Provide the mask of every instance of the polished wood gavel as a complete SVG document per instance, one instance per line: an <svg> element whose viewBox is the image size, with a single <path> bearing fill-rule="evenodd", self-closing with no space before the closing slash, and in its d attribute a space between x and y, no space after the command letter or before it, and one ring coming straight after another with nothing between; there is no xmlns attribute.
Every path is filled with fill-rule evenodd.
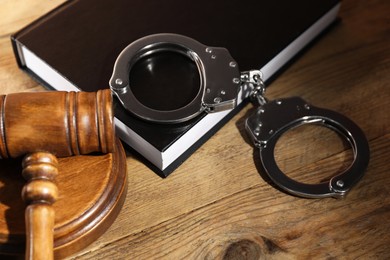
<svg viewBox="0 0 390 260"><path fill-rule="evenodd" d="M88 154L94 152L109 153L114 151L114 130L111 92L107 89L96 92L49 92L17 93L5 95L0 95L0 158L4 159L24 156L22 173L27 182L22 191L22 196L27 205L25 212L26 232L26 259L53 259L53 237L55 213L52 205L58 197L58 190L54 180L58 173L56 157L66 157L76 155Z"/></svg>

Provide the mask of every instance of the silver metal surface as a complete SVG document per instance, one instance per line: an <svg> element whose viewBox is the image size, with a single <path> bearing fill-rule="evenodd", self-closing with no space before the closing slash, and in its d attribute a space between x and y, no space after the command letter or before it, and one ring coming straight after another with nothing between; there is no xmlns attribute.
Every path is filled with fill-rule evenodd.
<svg viewBox="0 0 390 260"><path fill-rule="evenodd" d="M334 111L318 108L308 104L303 99L296 97L272 101L260 106L253 115L246 120L246 128L255 145L260 148L260 158L264 169L274 183L284 190L294 195L311 198L336 197L343 197L363 175L369 161L369 148L367 139L361 129L352 121L346 117ZM276 143L280 136L287 131L302 124L319 124L329 128L337 132L349 142L353 150L354 158L352 163L349 168L342 173L332 178L329 182L325 182L318 184L308 184L300 183L286 176L278 167L274 156L274 151Z"/></svg>
<svg viewBox="0 0 390 260"><path fill-rule="evenodd" d="M185 36L174 34L155 34L140 39L127 46L119 55L115 63L113 73L109 83L112 91L117 96L124 108L133 114L143 119L154 122L165 123L179 123L190 119L198 115L202 112L216 112L234 108L236 104L238 92L240 88L240 81L234 80L240 78L239 68L237 64L225 48L205 46L191 38ZM200 77L200 84L199 91L195 98L188 104L178 109L167 111L161 111L149 108L137 100L132 92L129 81L129 74L132 67L138 60L146 56L163 51L170 51L182 54L194 61L198 69Z"/></svg>
<svg viewBox="0 0 390 260"><path fill-rule="evenodd" d="M247 88L251 89L250 94L251 101L255 103L257 105L263 105L267 103L268 102L264 95L265 93L266 88L264 83L262 79L262 72L259 70L249 70L251 71L247 71L241 72L241 75L240 80L243 88Z"/></svg>
<svg viewBox="0 0 390 260"><path fill-rule="evenodd" d="M116 60L113 73L110 82L110 87L126 110L143 119L154 122L165 123L179 123L193 118L203 112L210 113L235 108L239 90L245 91L259 108L246 121L246 128L256 147L260 148L260 158L264 169L275 184L289 193L299 196L312 198L333 197L343 197L363 175L369 161L369 148L367 140L363 132L356 124L346 117L336 112L311 106L301 99L296 97L269 102L264 96L265 90L261 71L255 70L240 72L237 64L225 48L206 46L190 38L175 34L155 34L140 39L132 43L123 50ZM308 184L300 183L288 177L280 170L275 161L274 152L276 142L283 133L293 128L304 124L319 124L332 129L337 132L349 142L353 150L354 158L353 162L349 168L329 181L318 184ZM129 82L129 76L132 66L140 59L152 54L165 51L177 52L188 57L196 64L200 77L200 83L199 90L195 98L188 104L178 109L167 111L161 111L149 108L139 102L132 92Z"/></svg>

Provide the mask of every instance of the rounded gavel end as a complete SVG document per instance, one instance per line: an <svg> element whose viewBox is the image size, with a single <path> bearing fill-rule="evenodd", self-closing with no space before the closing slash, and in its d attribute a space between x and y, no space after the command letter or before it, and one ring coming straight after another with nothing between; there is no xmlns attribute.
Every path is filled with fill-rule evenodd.
<svg viewBox="0 0 390 260"><path fill-rule="evenodd" d="M94 152L110 153L114 148L114 133L112 98L110 89L93 92L50 92L17 93L0 96L0 158L13 158L30 153L43 151L52 153L59 157L87 154Z"/></svg>

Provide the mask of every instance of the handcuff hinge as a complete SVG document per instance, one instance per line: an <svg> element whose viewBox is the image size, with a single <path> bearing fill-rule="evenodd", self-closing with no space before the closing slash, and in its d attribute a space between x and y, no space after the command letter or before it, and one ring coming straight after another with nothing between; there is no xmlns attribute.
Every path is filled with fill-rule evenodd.
<svg viewBox="0 0 390 260"><path fill-rule="evenodd" d="M241 84L244 85L248 86L251 90L249 95L251 99L251 101L255 103L260 106L264 105L268 102L264 95L266 87L262 79L262 72L259 70L251 70L247 71L241 72L240 81L241 79Z"/></svg>

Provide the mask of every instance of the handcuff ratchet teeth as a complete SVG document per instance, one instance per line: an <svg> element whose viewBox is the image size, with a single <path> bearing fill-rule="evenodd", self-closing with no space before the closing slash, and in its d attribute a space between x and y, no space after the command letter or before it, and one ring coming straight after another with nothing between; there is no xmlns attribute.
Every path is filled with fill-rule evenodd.
<svg viewBox="0 0 390 260"><path fill-rule="evenodd" d="M140 39L127 46L119 55L115 63L113 73L109 83L112 91L126 110L145 120L161 123L178 123L186 121L204 112L210 113L235 108L239 91L245 92L243 96L250 96L253 103L259 105L255 113L248 117L246 121L246 129L256 147L260 148L260 157L263 168L274 183L284 190L294 195L311 198L336 197L343 197L362 177L369 161L369 147L367 139L361 129L350 119L334 111L314 107L298 97L269 101L264 97L265 89L260 69L240 72L237 64L231 56L227 49L218 47L210 47L202 44L189 37L175 34L155 34ZM349 168L329 181L317 184L307 184L298 182L290 178L279 169L275 160L274 151L277 142L281 135L287 131L302 124L319 124L337 132L349 142L352 148L354 157L353 161ZM196 64L200 77L200 87L197 96L188 104L178 109L167 111L160 111L149 108L138 101L131 89L129 76L132 66L141 58L162 51L168 51L180 53L190 58Z"/></svg>

